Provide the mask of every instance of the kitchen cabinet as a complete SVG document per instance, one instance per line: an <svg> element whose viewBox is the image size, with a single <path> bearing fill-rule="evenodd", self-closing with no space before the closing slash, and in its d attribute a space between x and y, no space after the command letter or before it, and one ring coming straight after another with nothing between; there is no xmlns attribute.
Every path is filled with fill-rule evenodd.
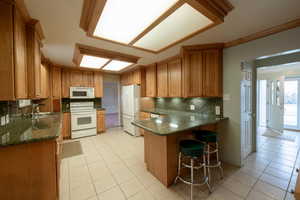
<svg viewBox="0 0 300 200"><path fill-rule="evenodd" d="M69 113L63 113L63 117L62 132L63 139L70 139L71 137L71 114Z"/></svg>
<svg viewBox="0 0 300 200"><path fill-rule="evenodd" d="M36 20L32 20L32 22L28 23L26 29L26 34L27 42L26 40L27 48L27 62L28 84L28 97L32 99L36 99L41 98L42 93L41 92L41 54L40 49L41 45L40 41L41 39L39 35L36 30L37 21Z"/></svg>
<svg viewBox="0 0 300 200"><path fill-rule="evenodd" d="M70 85L71 85L70 81L71 77L71 73L70 70L66 69L62 69L61 74L61 97L64 98L69 98L70 96Z"/></svg>
<svg viewBox="0 0 300 200"><path fill-rule="evenodd" d="M211 50L207 50L203 51L204 63L205 69L204 86L204 90L205 96L210 97L222 97L222 53L223 52L218 49L209 49Z"/></svg>
<svg viewBox="0 0 300 200"><path fill-rule="evenodd" d="M82 71L71 71L71 86L74 87L81 87L82 85L83 80L82 82L83 75L82 77Z"/></svg>
<svg viewBox="0 0 300 200"><path fill-rule="evenodd" d="M28 96L27 68L27 57L26 34L26 24L15 4L2 1L0 3L1 22L0 25L0 55L1 53L0 66L1 70L0 77L0 85L3 87L0 87L0 100L11 100L27 98Z"/></svg>
<svg viewBox="0 0 300 200"><path fill-rule="evenodd" d="M136 69L136 70L128 72L123 72L125 73L121 74L120 79L121 85L131 85L135 84L140 85L141 83L141 69Z"/></svg>
<svg viewBox="0 0 300 200"><path fill-rule="evenodd" d="M181 84L182 76L181 65L181 61L180 57L175 59L168 62L168 96L171 97L179 97L183 96L181 94L182 88L181 89L182 82Z"/></svg>
<svg viewBox="0 0 300 200"><path fill-rule="evenodd" d="M103 97L103 74L100 72L94 72L94 90L95 96L96 98L100 98Z"/></svg>
<svg viewBox="0 0 300 200"><path fill-rule="evenodd" d="M182 71L183 77L182 76L183 97L222 97L222 54L223 44L209 44L207 45L201 45L187 46L183 47L182 52Z"/></svg>
<svg viewBox="0 0 300 200"><path fill-rule="evenodd" d="M94 87L94 82L93 77L94 79L93 74L94 76L93 72L89 71L83 71L82 74L82 81L81 85L82 84L81 86L86 87Z"/></svg>
<svg viewBox="0 0 300 200"><path fill-rule="evenodd" d="M61 97L61 69L58 67L52 67L52 93L53 99L60 99Z"/></svg>
<svg viewBox="0 0 300 200"><path fill-rule="evenodd" d="M97 131L98 133L105 132L106 129L105 124L105 110L97 110Z"/></svg>
<svg viewBox="0 0 300 200"><path fill-rule="evenodd" d="M166 62L162 62L164 63L158 63L157 66L157 97L168 97L168 63Z"/></svg>
<svg viewBox="0 0 300 200"><path fill-rule="evenodd" d="M153 64L148 66L145 68L145 72L146 88L146 96L149 97L156 97L156 88L157 90L156 81L156 64Z"/></svg>
<svg viewBox="0 0 300 200"><path fill-rule="evenodd" d="M151 118L151 113L145 112L140 112L139 115L139 119L142 120L147 120ZM140 128L140 132L141 136L144 136L144 129Z"/></svg>
<svg viewBox="0 0 300 200"><path fill-rule="evenodd" d="M50 76L49 67L45 64L41 64L41 98L49 98L50 94Z"/></svg>

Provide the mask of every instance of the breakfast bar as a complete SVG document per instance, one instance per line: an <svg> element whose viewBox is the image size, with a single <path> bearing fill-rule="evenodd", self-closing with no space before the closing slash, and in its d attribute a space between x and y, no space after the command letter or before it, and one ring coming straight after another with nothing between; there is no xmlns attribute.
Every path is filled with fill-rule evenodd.
<svg viewBox="0 0 300 200"><path fill-rule="evenodd" d="M216 131L218 128L218 124L228 118L216 118L215 116L203 115L195 113L177 111L163 110L156 110L144 110L144 112L148 112L164 116L145 120L135 120L132 124L140 128L144 129L144 147L145 161L148 171L167 187L172 185L177 174L179 144L179 140L191 138L193 137L192 130L207 130Z"/></svg>

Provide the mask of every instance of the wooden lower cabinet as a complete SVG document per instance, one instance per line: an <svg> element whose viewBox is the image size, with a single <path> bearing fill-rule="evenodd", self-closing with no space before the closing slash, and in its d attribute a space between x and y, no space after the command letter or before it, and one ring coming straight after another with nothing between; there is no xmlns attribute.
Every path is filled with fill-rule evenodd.
<svg viewBox="0 0 300 200"><path fill-rule="evenodd" d="M62 133L64 139L70 139L71 137L71 114L69 113L63 113L63 118Z"/></svg>
<svg viewBox="0 0 300 200"><path fill-rule="evenodd" d="M54 200L58 199L58 186L59 180L58 176L60 168L59 163L59 156L57 153L58 144L56 139L52 139L45 141L23 144L0 148L0 156L1 160L0 169L0 199L7 200Z"/></svg>
<svg viewBox="0 0 300 200"><path fill-rule="evenodd" d="M146 112L140 112L139 115L140 120L145 120L150 119L151 115L150 113ZM140 132L141 136L144 136L144 129L141 129L140 127Z"/></svg>
<svg viewBox="0 0 300 200"><path fill-rule="evenodd" d="M97 131L98 133L105 132L106 129L105 124L105 110L97 110Z"/></svg>

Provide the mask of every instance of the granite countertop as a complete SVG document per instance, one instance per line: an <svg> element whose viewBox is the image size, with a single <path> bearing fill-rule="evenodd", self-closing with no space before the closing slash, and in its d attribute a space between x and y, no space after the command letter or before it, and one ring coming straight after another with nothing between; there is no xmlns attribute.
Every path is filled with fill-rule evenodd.
<svg viewBox="0 0 300 200"><path fill-rule="evenodd" d="M61 124L62 126L61 120L62 118L60 113L53 113L37 120L25 119L14 119L14 121L7 125L0 128L0 147L15 145L19 144L35 142L47 140L54 139L60 136L61 132Z"/></svg>
<svg viewBox="0 0 300 200"><path fill-rule="evenodd" d="M134 125L154 133L155 134L163 136L175 133L192 129L201 126L217 123L228 118L222 117L224 118L217 118L216 116L206 115L196 113L179 111L172 110L158 109L151 110L140 110L143 112L147 112L155 114L164 115L163 117L153 118L146 120L142 120L136 119L131 123Z"/></svg>

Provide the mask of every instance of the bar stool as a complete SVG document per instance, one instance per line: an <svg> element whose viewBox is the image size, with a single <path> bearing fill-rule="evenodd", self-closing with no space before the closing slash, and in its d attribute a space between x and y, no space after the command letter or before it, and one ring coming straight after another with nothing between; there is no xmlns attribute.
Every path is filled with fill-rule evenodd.
<svg viewBox="0 0 300 200"><path fill-rule="evenodd" d="M180 149L178 161L178 172L177 176L175 180L175 184L179 180L186 184L189 184L191 187L191 200L193 199L193 186L198 186L206 184L208 188L210 193L211 193L211 189L209 184L208 182L208 178L206 174L206 167L205 163L206 163L204 152L204 144L198 141L194 140L182 140L179 145ZM203 168L204 177L203 178L202 182L196 183L194 180L194 170L198 170ZM191 180L190 181L186 180L180 176L182 167L183 168L189 168L190 170L191 176ZM186 158L190 159L190 164L187 164L182 162L182 158ZM195 165L195 161L199 161L199 165ZM201 160L201 156L203 160L202 162Z"/></svg>
<svg viewBox="0 0 300 200"><path fill-rule="evenodd" d="M208 179L210 184L211 182L211 173L210 168L219 168L221 180L223 177L223 169L221 165L221 161L219 159L219 151L218 144L217 133L212 131L204 130L197 130L192 132L194 133L196 139L206 144L204 152L207 157L207 161L206 165L208 172ZM215 162L212 162L211 157L212 154L216 154L216 158Z"/></svg>

